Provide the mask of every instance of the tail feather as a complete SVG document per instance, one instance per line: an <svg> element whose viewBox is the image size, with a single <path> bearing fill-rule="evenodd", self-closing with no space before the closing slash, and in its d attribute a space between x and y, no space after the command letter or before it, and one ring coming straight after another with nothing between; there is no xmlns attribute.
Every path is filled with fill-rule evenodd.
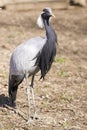
<svg viewBox="0 0 87 130"><path fill-rule="evenodd" d="M13 105L15 102L17 93L18 85L23 81L24 77L25 76L20 75L22 76L18 75L12 75L10 76L9 77L9 81L8 90L9 96Z"/></svg>

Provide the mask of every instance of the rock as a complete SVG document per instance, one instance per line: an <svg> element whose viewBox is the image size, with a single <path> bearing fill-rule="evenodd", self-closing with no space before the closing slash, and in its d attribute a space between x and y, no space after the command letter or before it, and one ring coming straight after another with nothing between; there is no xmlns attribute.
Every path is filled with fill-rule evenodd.
<svg viewBox="0 0 87 130"><path fill-rule="evenodd" d="M70 5L72 5L83 6L83 7L86 6L86 0L69 0Z"/></svg>

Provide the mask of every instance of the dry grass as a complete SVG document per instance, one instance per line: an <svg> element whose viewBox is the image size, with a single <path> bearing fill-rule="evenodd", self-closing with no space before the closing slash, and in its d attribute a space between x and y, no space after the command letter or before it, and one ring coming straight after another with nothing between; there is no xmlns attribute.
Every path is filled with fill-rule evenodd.
<svg viewBox="0 0 87 130"><path fill-rule="evenodd" d="M29 126L25 124L27 117L27 99L25 91L25 87L24 81L20 86L18 92L16 104L17 104L16 109L16 113L11 109L6 108L8 107L3 107L3 104L8 104L9 100L8 95L8 80L9 62L10 56L13 50L17 45L26 40L37 35L45 36L45 32L37 28L36 23L36 19L40 11L34 12L16 12L0 11L0 91L0 130L86 130L87 128L87 9L79 9L72 10L55 10L54 13L56 15L56 19L52 20L52 24L58 36L59 45L58 48L58 52L51 70L47 75L45 81L38 81L40 74L37 74L35 81L35 93L36 99L37 109L40 119L36 121L33 125ZM32 116L33 110L31 106L31 114ZM20 116L17 111L17 110L19 110Z"/></svg>

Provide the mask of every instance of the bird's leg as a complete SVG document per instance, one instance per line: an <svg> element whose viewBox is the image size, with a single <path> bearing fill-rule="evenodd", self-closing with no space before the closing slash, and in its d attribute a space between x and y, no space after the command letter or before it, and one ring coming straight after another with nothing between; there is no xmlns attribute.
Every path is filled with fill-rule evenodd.
<svg viewBox="0 0 87 130"><path fill-rule="evenodd" d="M28 122L26 123L31 123L30 112L30 87L28 85L28 76L27 74L25 80L26 78L26 90L28 101Z"/></svg>
<svg viewBox="0 0 87 130"><path fill-rule="evenodd" d="M34 95L34 88L33 83L34 79L34 75L33 75L30 87L31 87L32 98L33 102L34 113L34 117L32 118L37 119L38 119L38 117L36 111L36 107Z"/></svg>
<svg viewBox="0 0 87 130"><path fill-rule="evenodd" d="M33 87L31 88L32 94L33 103L34 113L34 117L32 118L37 119L38 119L38 117L36 111L36 107L34 95L34 88Z"/></svg>

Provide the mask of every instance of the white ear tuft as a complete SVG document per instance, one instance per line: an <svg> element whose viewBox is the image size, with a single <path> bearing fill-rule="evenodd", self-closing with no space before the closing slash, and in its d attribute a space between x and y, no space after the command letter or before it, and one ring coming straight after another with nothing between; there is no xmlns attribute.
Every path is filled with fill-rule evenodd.
<svg viewBox="0 0 87 130"><path fill-rule="evenodd" d="M45 27L44 26L43 20L41 16L41 13L37 20L37 25L41 28Z"/></svg>

